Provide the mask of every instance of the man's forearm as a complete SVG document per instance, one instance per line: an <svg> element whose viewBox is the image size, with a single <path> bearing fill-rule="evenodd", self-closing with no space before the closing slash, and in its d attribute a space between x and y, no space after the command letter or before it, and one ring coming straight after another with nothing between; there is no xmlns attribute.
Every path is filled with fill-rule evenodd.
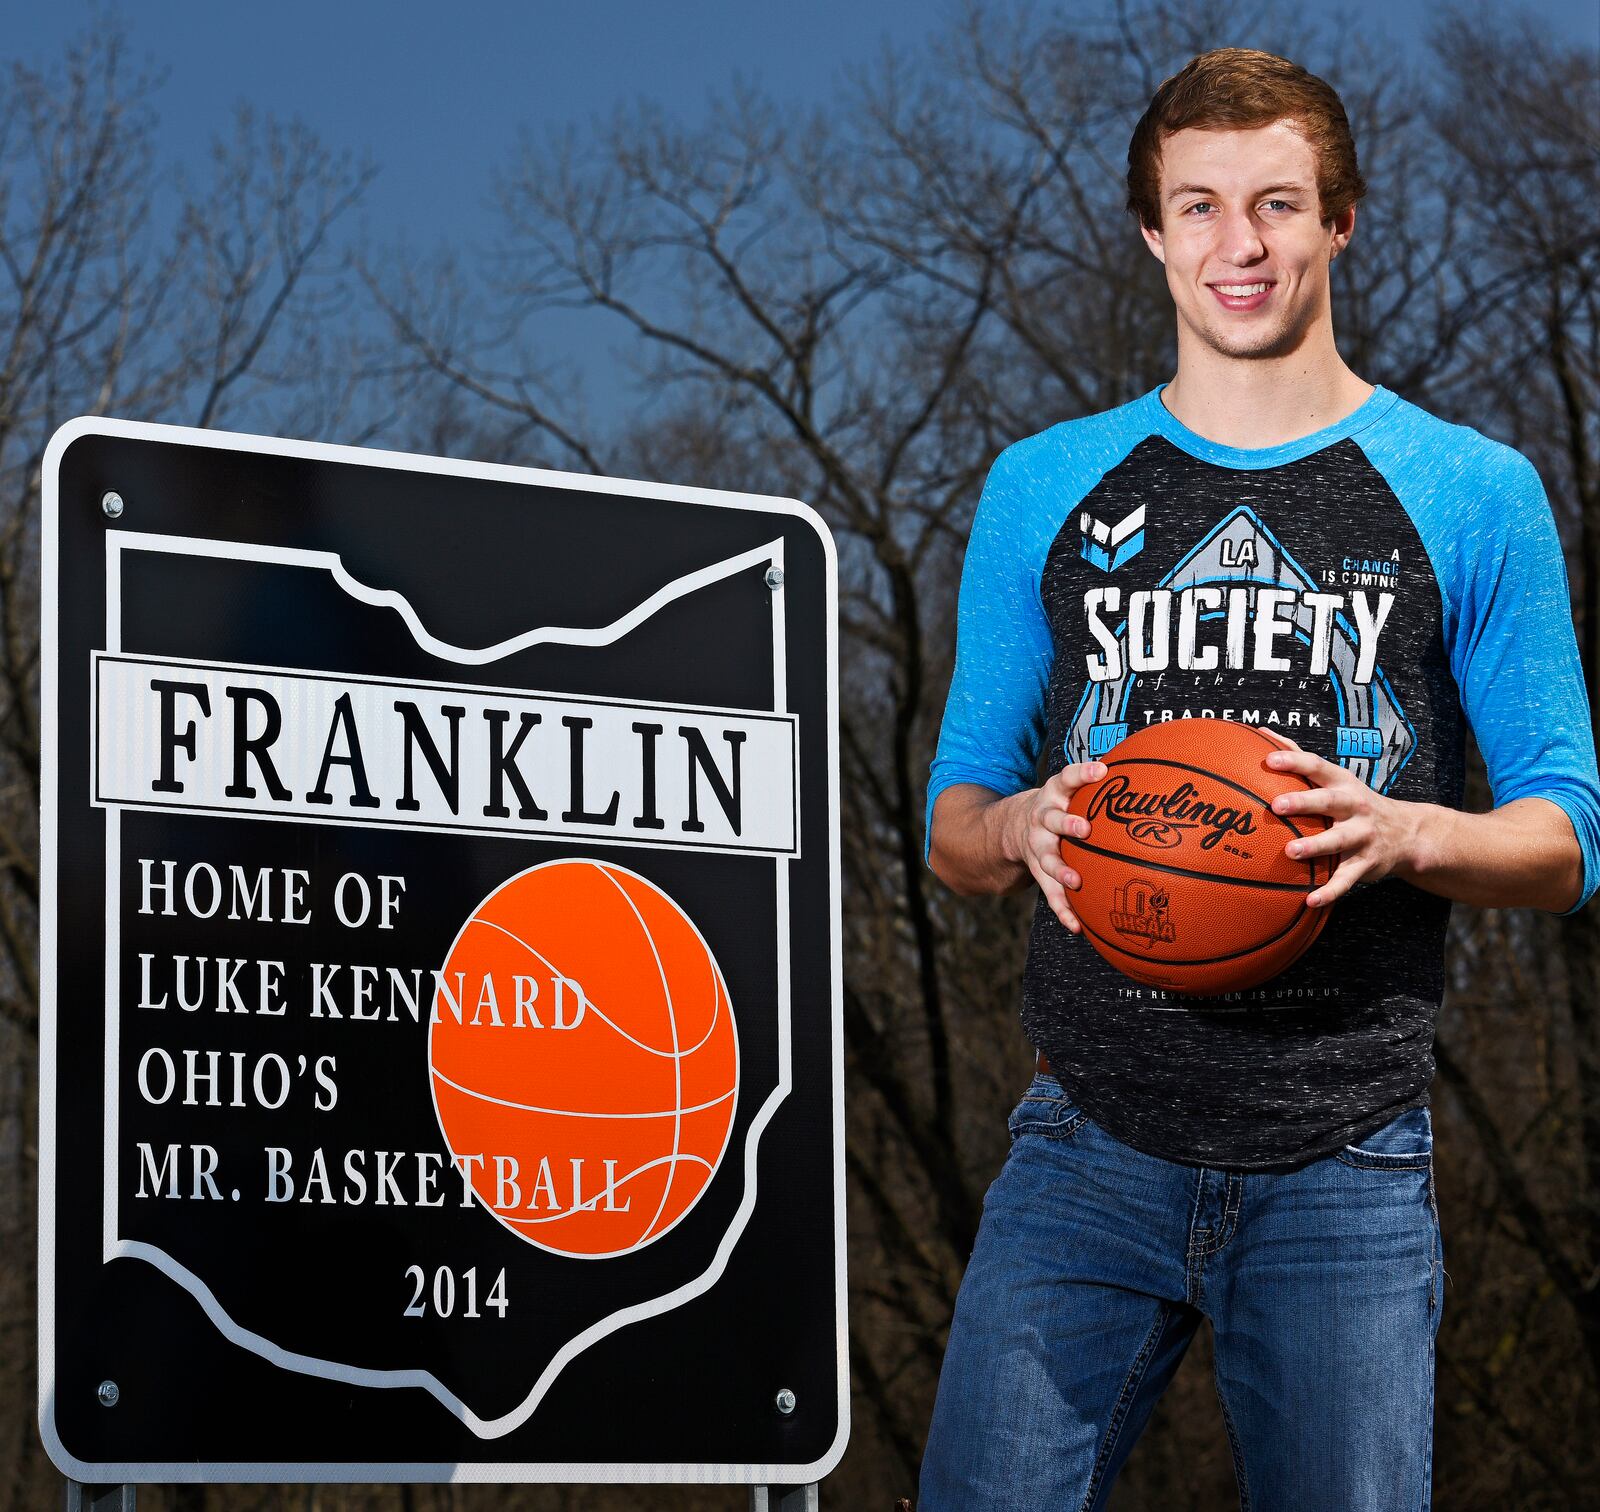
<svg viewBox="0 0 1600 1512"><path fill-rule="evenodd" d="M1016 893L1033 884L1032 876L1014 841L1019 828L1019 810L1025 810L1037 788L1005 797L977 784L963 783L947 788L935 801L929 859L932 869L953 891L964 895Z"/></svg>
<svg viewBox="0 0 1600 1512"><path fill-rule="evenodd" d="M1430 803L1402 803L1413 822L1406 856L1393 873L1423 890L1477 907L1534 907L1561 914L1577 903L1584 882L1582 853L1565 811L1549 800L1533 797L1514 800L1488 813L1469 813ZM1017 893L1032 885L1032 876L1017 847L1022 815L1033 801L1037 788L1003 797L977 784L956 784L936 799L929 860L934 871L952 890L965 895Z"/></svg>
<svg viewBox="0 0 1600 1512"><path fill-rule="evenodd" d="M1583 858L1570 821L1561 807L1546 799L1531 797L1514 800L1488 813L1469 813L1434 804L1418 803L1412 855L1395 873L1421 889L1473 906L1497 908L1533 907L1559 913L1574 907L1583 886Z"/></svg>

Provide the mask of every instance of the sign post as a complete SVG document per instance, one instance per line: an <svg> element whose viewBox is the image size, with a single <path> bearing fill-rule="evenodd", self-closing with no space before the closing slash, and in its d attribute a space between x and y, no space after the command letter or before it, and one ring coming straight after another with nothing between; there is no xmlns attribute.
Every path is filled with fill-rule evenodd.
<svg viewBox="0 0 1600 1512"><path fill-rule="evenodd" d="M793 500L120 422L83 420L56 434L44 467L40 1423L52 1459L78 1482L423 1480L744 1482L771 1505L835 1467L849 1435L844 1239L835 548L819 516Z"/></svg>
<svg viewBox="0 0 1600 1512"><path fill-rule="evenodd" d="M87 1486L69 1479L65 1504L66 1512L136 1512L137 1502L136 1488L130 1484L111 1486Z"/></svg>

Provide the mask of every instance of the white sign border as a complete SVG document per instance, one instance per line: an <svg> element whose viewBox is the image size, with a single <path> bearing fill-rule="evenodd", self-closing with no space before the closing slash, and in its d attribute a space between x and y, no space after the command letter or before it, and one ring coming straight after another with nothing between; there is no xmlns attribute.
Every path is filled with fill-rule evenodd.
<svg viewBox="0 0 1600 1512"><path fill-rule="evenodd" d="M788 1484L819 1481L842 1460L850 1430L844 1179L841 857L837 801L830 808L829 831L833 1121L837 1435L825 1454L813 1462L729 1464L451 1461L447 1462L84 1462L65 1449L55 1426L55 1203L57 1018L55 992L57 855L58 661L60 465L71 443L88 436L116 437L455 477L591 491L788 515L807 522L821 541L825 558L828 757L829 782L838 795L837 552L827 525L812 507L794 499L502 465L85 415L65 423L51 438L42 464L41 607L40 1214L38 1268L40 1433L51 1460L66 1474L83 1482L499 1482ZM780 1048L780 1094L789 1090L787 1040ZM782 903L787 912L787 868L781 858L776 863ZM787 939L780 937L780 974L788 987ZM114 1223L115 1192L107 1182L104 1216ZM784 646L774 646L780 670ZM753 1201L752 1171L745 1199Z"/></svg>

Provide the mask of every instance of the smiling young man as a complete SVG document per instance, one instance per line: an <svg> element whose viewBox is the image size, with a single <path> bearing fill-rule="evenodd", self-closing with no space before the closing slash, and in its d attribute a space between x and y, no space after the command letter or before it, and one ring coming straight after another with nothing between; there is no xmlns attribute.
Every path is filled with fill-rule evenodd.
<svg viewBox="0 0 1600 1512"><path fill-rule="evenodd" d="M1213 1323L1216 1386L1244 1507L1302 1512L1390 1512L1427 1506L1430 1494L1435 1341L1444 1295L1428 1101L1450 904L1576 911L1600 882L1600 787L1561 549L1539 475L1521 454L1359 378L1337 354L1328 269L1350 241L1363 185L1343 106L1329 85L1277 56L1233 48L1199 56L1158 90L1129 145L1128 204L1165 273L1177 316L1177 375L1121 408L1053 426L1006 449L988 472L960 582L955 671L928 790L928 861L958 893L1036 892L1021 1015L1040 1067L1008 1121L1013 1145L986 1202L958 1299L922 1468L918 1512L1105 1506L1113 1480L1204 1317ZM1331 828L1292 852L1340 857L1307 906L1337 905L1316 944L1276 980L1220 1000L1156 993L1119 974L1082 940L1061 840L1085 832L1066 804L1122 734L1151 722L1198 716L1242 720L1283 738L1271 761L1315 784L1277 807L1328 815ZM1462 813L1466 722L1485 757L1495 808ZM1246 635L1232 606L1243 605L1288 623L1293 635Z"/></svg>

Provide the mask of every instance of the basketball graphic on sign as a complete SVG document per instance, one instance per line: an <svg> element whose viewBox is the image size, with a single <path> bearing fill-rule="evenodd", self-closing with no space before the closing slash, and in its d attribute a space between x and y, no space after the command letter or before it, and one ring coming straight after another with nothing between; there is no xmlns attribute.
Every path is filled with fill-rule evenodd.
<svg viewBox="0 0 1600 1512"><path fill-rule="evenodd" d="M511 877L474 908L449 950L430 1015L429 1075L440 1128L481 1204L512 1232L539 1248L577 1258L606 1258L641 1249L675 1227L705 1192L728 1144L737 1100L739 1056L732 1007L721 971L701 933L678 904L655 884L625 867L588 859L547 862Z"/></svg>

